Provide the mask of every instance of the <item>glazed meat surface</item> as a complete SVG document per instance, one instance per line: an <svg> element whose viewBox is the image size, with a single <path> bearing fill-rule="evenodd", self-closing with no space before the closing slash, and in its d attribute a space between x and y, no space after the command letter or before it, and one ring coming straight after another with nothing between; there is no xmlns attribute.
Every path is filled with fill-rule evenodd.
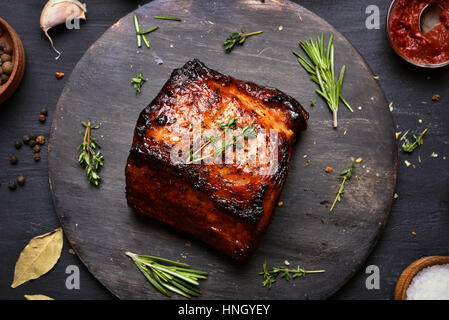
<svg viewBox="0 0 449 320"><path fill-rule="evenodd" d="M237 260L244 260L255 248L268 224L287 175L293 143L297 134L306 128L307 113L296 100L276 89L259 86L251 82L241 81L208 68L196 59L186 63L182 68L174 70L170 78L156 97L141 113L138 119L126 168L126 193L128 204L138 212L156 219L195 236L219 249Z"/></svg>

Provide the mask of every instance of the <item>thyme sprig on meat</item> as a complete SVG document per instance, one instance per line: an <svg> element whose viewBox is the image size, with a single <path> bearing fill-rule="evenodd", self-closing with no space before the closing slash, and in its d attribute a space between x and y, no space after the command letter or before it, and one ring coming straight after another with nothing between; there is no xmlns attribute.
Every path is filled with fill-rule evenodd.
<svg viewBox="0 0 449 320"><path fill-rule="evenodd" d="M226 52L229 53L233 50L236 45L243 45L243 44L248 37L259 34L263 33L263 31L258 31L250 33L246 33L245 27L243 26L242 25L241 32L235 32L230 35L224 42L223 45Z"/></svg>
<svg viewBox="0 0 449 320"><path fill-rule="evenodd" d="M87 123L83 121L81 123L85 129L84 136L82 144L78 148L78 162L85 170L86 175L90 184L97 186L101 183L101 178L97 171L103 166L104 158L100 151L96 151L101 147L99 143L93 136L92 138L91 130L99 129L100 125L92 125L90 121Z"/></svg>
<svg viewBox="0 0 449 320"><path fill-rule="evenodd" d="M278 276L287 280L294 279L300 277L304 277L308 274L324 273L326 270L306 270L298 266L296 269L289 269L285 267L275 267L269 270L268 271L267 267L265 262L263 265L263 271L258 274L263 275L264 279L262 283L264 287L268 286L269 289L276 281Z"/></svg>
<svg viewBox="0 0 449 320"><path fill-rule="evenodd" d="M201 292L197 287L199 284L198 280L203 279L207 279L208 273L200 270L191 269L190 265L163 258L152 256L142 255L129 252L124 253L132 259L135 264L149 282L160 292L166 296L170 297L169 291L176 293L187 298L196 297L200 296Z"/></svg>
<svg viewBox="0 0 449 320"><path fill-rule="evenodd" d="M341 93L342 86L346 67L343 65L340 71L337 81L335 81L334 60L334 55L333 34L329 38L326 51L324 48L324 36L322 33L315 42L311 37L309 41L304 42L300 41L299 44L303 51L305 52L309 59L307 59L297 52L293 51L294 54L301 65L310 75L311 79L321 87L315 91L324 98L333 114L333 126L335 129L338 125L337 114L340 99L352 113L353 109L343 97Z"/></svg>
<svg viewBox="0 0 449 320"><path fill-rule="evenodd" d="M413 135L415 141L413 143L411 142L407 139L405 139L405 141L402 145L402 150L405 152L410 153L414 151L417 147L423 144L423 137L426 133L428 131L427 127L419 136Z"/></svg>
<svg viewBox="0 0 449 320"><path fill-rule="evenodd" d="M239 134L233 135L231 139L223 141L220 147L216 146L217 142L222 135L209 136L205 133L206 142L202 144L200 148L199 148L194 152L192 147L190 150L189 155L186 161L186 164L192 164L209 158L218 156L223 154L226 149L231 146L239 146L239 138L242 137L245 139L250 139L256 137L256 130L254 126L246 125ZM224 135L230 130L237 130L237 118L233 117L224 122L219 124L219 128L224 131ZM210 144L213 144L214 149L209 154L199 157L201 151Z"/></svg>
<svg viewBox="0 0 449 320"><path fill-rule="evenodd" d="M345 182L351 179L353 174L355 174L356 170L355 165L355 161L353 161L350 166L346 169L340 172L340 176L336 179L342 179L342 182L339 189L337 193L337 195L330 209L332 212L337 202L340 202L345 192Z"/></svg>

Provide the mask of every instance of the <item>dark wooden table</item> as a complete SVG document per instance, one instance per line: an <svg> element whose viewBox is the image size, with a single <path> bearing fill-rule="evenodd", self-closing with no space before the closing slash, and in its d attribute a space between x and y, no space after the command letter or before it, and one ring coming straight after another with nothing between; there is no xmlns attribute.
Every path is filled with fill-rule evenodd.
<svg viewBox="0 0 449 320"><path fill-rule="evenodd" d="M329 0L315 1L310 0L297 2L324 18L346 36L361 53L376 74L388 100L393 102L393 116L397 131L419 133L425 128L429 128L424 144L410 156L399 152L399 170L397 188L398 197L394 202L389 221L378 244L364 265L353 279L335 295L334 299L391 299L396 281L404 268L413 261L426 255L449 255L449 159L449 134L447 105L449 101L449 69L433 70L422 70L407 64L398 58L389 47L385 34L385 18L389 3L385 0L357 1ZM82 24L80 30L67 30L63 27L55 29L52 33L57 47L65 52L59 61L55 61L51 50L39 27L39 16L45 1L23 0L19 2L12 0L2 0L1 14L16 30L22 39L27 55L27 68L23 82L14 96L0 107L0 200L1 221L0 226L0 299L22 299L24 294L45 294L57 299L112 299L112 295L95 280L77 258L68 252L69 246L66 241L61 258L53 270L40 279L23 285L15 289L10 288L15 263L21 250L32 237L50 231L60 225L54 211L48 182L47 151L41 152L42 160L36 164L32 158L32 151L27 147L17 151L14 147L14 141L31 132L48 136L54 108L65 81L84 52L110 25L129 12L148 1L114 0L107 1L93 0L88 1L88 21ZM80 290L68 290L65 285L68 265L78 265L80 270ZM367 275L364 270L370 265L377 265L380 270L380 289L368 290L365 285ZM366 9L370 5L377 5L380 10L380 29L367 29L365 25ZM21 173L27 177L26 186L10 192L6 184ZM41 107L49 109L49 116L44 125L37 120ZM13 166L8 163L12 154L19 155L19 164ZM65 72L66 78L58 80L53 76L56 71ZM439 102L432 102L431 98L436 92L442 96ZM405 159L416 164L416 168L405 166ZM418 163L418 154L423 162Z"/></svg>

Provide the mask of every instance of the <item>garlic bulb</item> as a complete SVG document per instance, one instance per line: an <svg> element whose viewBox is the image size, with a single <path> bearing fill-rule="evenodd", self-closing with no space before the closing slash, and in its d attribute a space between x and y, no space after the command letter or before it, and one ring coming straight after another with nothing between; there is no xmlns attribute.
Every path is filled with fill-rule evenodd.
<svg viewBox="0 0 449 320"><path fill-rule="evenodd" d="M40 21L40 26L49 40L53 49L59 54L55 59L59 59L61 52L56 49L51 38L48 34L48 30L53 27L67 22L68 21L76 19L81 19L86 20L85 12L87 12L86 5L76 0L49 0L44 7L41 14Z"/></svg>

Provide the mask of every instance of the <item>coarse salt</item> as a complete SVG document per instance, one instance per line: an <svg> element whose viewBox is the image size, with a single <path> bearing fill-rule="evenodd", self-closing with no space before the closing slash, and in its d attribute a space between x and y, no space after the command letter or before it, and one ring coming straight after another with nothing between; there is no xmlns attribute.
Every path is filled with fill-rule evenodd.
<svg viewBox="0 0 449 320"><path fill-rule="evenodd" d="M449 264L445 264L443 265L436 265L429 267L423 269L415 275L407 290L407 300L449 300Z"/></svg>

